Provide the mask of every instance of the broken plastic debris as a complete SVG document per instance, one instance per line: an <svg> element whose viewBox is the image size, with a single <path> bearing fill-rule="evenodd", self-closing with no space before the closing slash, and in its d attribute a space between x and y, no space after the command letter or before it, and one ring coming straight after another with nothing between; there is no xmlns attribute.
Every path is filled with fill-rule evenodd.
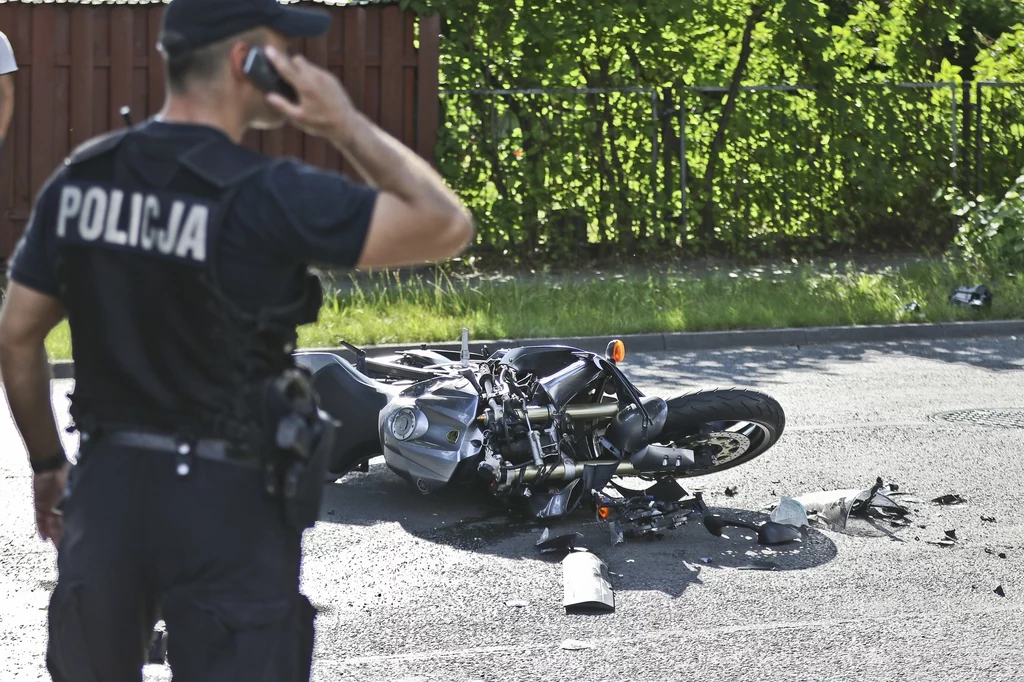
<svg viewBox="0 0 1024 682"><path fill-rule="evenodd" d="M589 649L594 647L593 643L579 640L570 639L562 640L560 647L565 650L572 650L570 651Z"/></svg>
<svg viewBox="0 0 1024 682"><path fill-rule="evenodd" d="M800 527L808 525L808 520L807 511L800 502L792 498L785 497L780 500L778 505L769 515L770 520L780 524Z"/></svg>
<svg viewBox="0 0 1024 682"><path fill-rule="evenodd" d="M685 489L674 479L661 479L652 486L644 491L646 495L652 497L655 501L673 502L677 502L683 498L687 493Z"/></svg>
<svg viewBox="0 0 1024 682"><path fill-rule="evenodd" d="M801 504L808 514L815 514L815 518L828 527L839 528L844 528L852 508L853 501L865 491L857 489L845 489L847 490L823 491L805 494L791 499Z"/></svg>
<svg viewBox="0 0 1024 682"><path fill-rule="evenodd" d="M725 489L725 495L730 497L734 496L738 494L738 488L735 486L730 486Z"/></svg>
<svg viewBox="0 0 1024 682"><path fill-rule="evenodd" d="M611 545L614 546L623 542L623 530L618 522L613 521L608 523L609 534Z"/></svg>
<svg viewBox="0 0 1024 682"><path fill-rule="evenodd" d="M578 540L583 538L582 534L578 532L569 533L550 538L549 528L545 528L535 546L543 553L555 552L560 550L565 551L572 551L576 549L575 545Z"/></svg>
<svg viewBox="0 0 1024 682"><path fill-rule="evenodd" d="M801 533L798 528L769 521L760 526L735 519L723 517L717 514L703 514L704 527L712 534L720 537L724 528L730 526L752 530L757 533L757 541L761 544L780 544L800 539Z"/></svg>
<svg viewBox="0 0 1024 682"><path fill-rule="evenodd" d="M955 529L951 529L953 530L948 530L944 531L946 537L950 539L955 541L958 540Z"/></svg>
<svg viewBox="0 0 1024 682"><path fill-rule="evenodd" d="M953 540L947 538L940 540L930 540L926 543L941 546L953 546L957 543Z"/></svg>
<svg viewBox="0 0 1024 682"><path fill-rule="evenodd" d="M949 303L955 305L960 305L974 308L989 307L991 306L993 298L991 291L984 285L977 285L973 287L959 286L949 298Z"/></svg>
<svg viewBox="0 0 1024 682"><path fill-rule="evenodd" d="M996 520L994 516L982 515L981 516L981 520L985 522L995 522Z"/></svg>
<svg viewBox="0 0 1024 682"><path fill-rule="evenodd" d="M506 606L514 608L523 608L529 605L526 600L508 600L504 602Z"/></svg>
<svg viewBox="0 0 1024 682"><path fill-rule="evenodd" d="M965 500L958 494L946 494L931 500L931 501L941 505L952 505L965 503Z"/></svg>
<svg viewBox="0 0 1024 682"><path fill-rule="evenodd" d="M608 575L607 565L598 557L590 552L573 552L566 556L562 563L564 592L563 605L567 613L583 611L614 611L614 596Z"/></svg>
<svg viewBox="0 0 1024 682"><path fill-rule="evenodd" d="M793 526L780 524L770 521L758 527L758 543L767 545L781 544L799 540L801 535L800 530Z"/></svg>
<svg viewBox="0 0 1024 682"><path fill-rule="evenodd" d="M708 564L712 563L712 559L709 557L701 557L700 559L703 563Z"/></svg>
<svg viewBox="0 0 1024 682"><path fill-rule="evenodd" d="M1005 592L1002 587L1003 586L999 585L993 591L995 594L1001 597L1005 597Z"/></svg>

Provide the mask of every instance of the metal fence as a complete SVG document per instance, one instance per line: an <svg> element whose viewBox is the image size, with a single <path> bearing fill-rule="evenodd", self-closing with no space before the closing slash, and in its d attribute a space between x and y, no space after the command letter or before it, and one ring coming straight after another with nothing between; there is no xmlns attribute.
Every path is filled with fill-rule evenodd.
<svg viewBox="0 0 1024 682"><path fill-rule="evenodd" d="M569 248L578 243L659 249L707 236L725 243L748 244L753 240L863 243L935 231L949 214L933 200L938 190L954 185L965 192L996 193L1008 186L1024 168L1024 83L903 83L838 85L828 88L798 85L755 85L740 89L714 177L706 177L707 162L729 89L702 85L675 89L510 90L442 92L444 122L439 160L450 181L477 210L485 243L501 248ZM703 234L703 207L711 200L711 235Z"/></svg>
<svg viewBox="0 0 1024 682"><path fill-rule="evenodd" d="M976 82L973 89L973 99L965 100L965 139L974 147L970 151L974 169L969 187L975 194L1002 194L1014 179L1024 173L1024 83L986 82ZM969 98L972 89L964 88ZM971 126L972 112L976 123Z"/></svg>
<svg viewBox="0 0 1024 682"><path fill-rule="evenodd" d="M956 88L953 83L845 84L825 90L807 86L754 86L741 88L728 129L727 159L708 187L704 181L710 145L717 129L727 89L716 87L686 87L679 117L682 165L680 189L684 230L689 231L705 202L711 201L716 237L738 241L767 236L798 239L814 235L835 243L865 238L864 231L915 221L936 187L957 184ZM696 208L687 195L694 184L698 198Z"/></svg>

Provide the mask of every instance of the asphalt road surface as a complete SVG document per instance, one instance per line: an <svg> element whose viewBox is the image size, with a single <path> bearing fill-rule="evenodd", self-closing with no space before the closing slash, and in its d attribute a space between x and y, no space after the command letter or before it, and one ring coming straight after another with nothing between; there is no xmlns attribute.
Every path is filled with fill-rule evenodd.
<svg viewBox="0 0 1024 682"><path fill-rule="evenodd" d="M715 538L694 522L669 533L662 541L628 541L615 546L588 512L580 511L556 530L582 532L585 546L604 559L613 575L616 611L605 615L566 615L562 606L561 558L536 551L539 528L472 498L418 496L380 463L328 488L321 521L306 537L303 588L318 608L315 680L601 680L1024 680L1024 537L1022 429L938 421L932 415L953 410L995 408L1017 411L1024 426L1024 340L1008 338L956 342L850 345L631 356L624 367L646 393L667 396L699 388L740 386L760 388L781 400L789 426L778 445L760 459L726 473L687 481L690 489L703 489L710 506L754 518L779 497L826 489L869 487L879 475L918 497L909 528L855 526L846 533L815 529L803 543L768 550L734 532L730 539ZM44 680L45 606L56 577L54 551L33 535L28 471L18 436L6 415L0 423L3 439L0 595L0 680ZM56 382L54 392L63 422L70 382ZM959 493L967 503L944 507L928 501L945 493ZM171 679L167 666L147 665L145 680ZM955 528L957 541L953 547L927 544ZM774 563L776 571L741 570L754 560ZM560 645L571 638L590 648L567 650ZM737 496L725 496L726 486L737 486Z"/></svg>

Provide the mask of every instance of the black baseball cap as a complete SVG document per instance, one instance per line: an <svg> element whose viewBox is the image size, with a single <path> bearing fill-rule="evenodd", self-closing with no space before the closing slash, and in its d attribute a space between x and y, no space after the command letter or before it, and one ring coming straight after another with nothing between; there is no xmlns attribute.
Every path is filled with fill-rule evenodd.
<svg viewBox="0 0 1024 682"><path fill-rule="evenodd" d="M197 49L259 27L267 27L287 37L317 37L327 32L331 23L331 15L325 11L293 8L283 5L276 0L171 0L164 11L160 43L163 50L171 56Z"/></svg>

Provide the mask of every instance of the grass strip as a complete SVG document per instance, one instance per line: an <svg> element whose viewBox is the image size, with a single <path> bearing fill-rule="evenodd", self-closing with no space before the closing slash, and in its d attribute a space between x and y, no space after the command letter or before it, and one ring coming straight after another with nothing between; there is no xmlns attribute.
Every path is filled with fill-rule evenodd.
<svg viewBox="0 0 1024 682"><path fill-rule="evenodd" d="M995 293L992 309L981 311L950 305L947 299L956 286L979 284L978 275L964 267L937 260L869 271L852 264L827 267L775 266L709 273L620 274L597 277L548 277L467 283L457 279L417 277L402 279L387 273L330 287L318 323L300 328L299 345L306 348L336 346L341 338L356 344L457 341L462 327L469 327L472 339L487 339L683 332L1020 318L1024 316L1024 282L1011 275L988 285ZM70 335L64 323L48 337L47 347L52 359L70 358ZM919 310L906 308L915 301Z"/></svg>

